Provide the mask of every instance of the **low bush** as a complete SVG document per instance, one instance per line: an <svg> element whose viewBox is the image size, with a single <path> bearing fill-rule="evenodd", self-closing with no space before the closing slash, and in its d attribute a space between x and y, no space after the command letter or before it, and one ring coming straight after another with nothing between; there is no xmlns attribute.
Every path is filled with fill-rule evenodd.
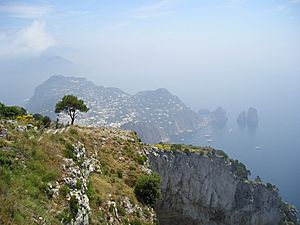
<svg viewBox="0 0 300 225"><path fill-rule="evenodd" d="M136 196L138 200L142 203L151 207L153 207L156 201L160 196L160 176L157 174L153 174L149 175L145 175L140 177L137 181L134 190Z"/></svg>
<svg viewBox="0 0 300 225"><path fill-rule="evenodd" d="M248 179L248 175L252 175L251 174L249 170L248 171L245 165L237 160L230 160L231 162L234 174L239 177L244 179Z"/></svg>

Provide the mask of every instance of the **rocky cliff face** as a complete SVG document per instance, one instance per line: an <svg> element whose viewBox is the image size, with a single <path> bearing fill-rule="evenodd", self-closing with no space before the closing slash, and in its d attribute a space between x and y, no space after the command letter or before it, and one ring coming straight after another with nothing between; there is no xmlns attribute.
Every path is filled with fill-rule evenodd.
<svg viewBox="0 0 300 225"><path fill-rule="evenodd" d="M183 225L257 225L267 225L288 224L283 221L290 221L296 224L297 218L295 209L290 207L288 210L284 211L281 199L278 195L278 191L272 186L268 188L265 184L252 182L241 178L235 175L233 167L227 157L209 153L210 154L185 153L176 151L160 150L154 148L148 152L149 158L149 165L152 170L158 172L161 176L162 181L161 188L163 198L156 204L156 210L160 223L164 225Z"/></svg>
<svg viewBox="0 0 300 225"><path fill-rule="evenodd" d="M88 81L84 78L80 78L59 76L53 76L35 89L35 94L29 101L26 107L31 113L39 113L55 117L54 111L55 105L65 94L72 94L84 100L90 109L88 113L80 115L77 120L78 124L84 125L103 126L130 129L136 131L141 139L146 143L156 143L168 140L170 136L178 134L182 132L192 131L200 127L202 122L199 115L183 104L178 97L172 94L167 90L162 88L152 91L146 91L140 92L134 95L130 95L117 88L107 88L102 86L98 86Z"/></svg>

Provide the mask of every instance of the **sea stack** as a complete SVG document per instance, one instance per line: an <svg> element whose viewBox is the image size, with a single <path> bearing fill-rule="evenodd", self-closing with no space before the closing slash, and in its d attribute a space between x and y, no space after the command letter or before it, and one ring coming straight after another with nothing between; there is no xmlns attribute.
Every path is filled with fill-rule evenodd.
<svg viewBox="0 0 300 225"><path fill-rule="evenodd" d="M237 122L240 127L245 127L246 125L251 128L252 128L257 126L259 121L258 117L258 113L256 109L252 107L249 107L247 114L245 110L240 113L237 118Z"/></svg>
<svg viewBox="0 0 300 225"><path fill-rule="evenodd" d="M255 127L258 123L259 122L257 110L255 108L251 107L250 107L247 114L247 122L248 126L252 126L255 125Z"/></svg>
<svg viewBox="0 0 300 225"><path fill-rule="evenodd" d="M247 123L247 115L245 111L243 111L238 115L237 122L240 127L245 127Z"/></svg>

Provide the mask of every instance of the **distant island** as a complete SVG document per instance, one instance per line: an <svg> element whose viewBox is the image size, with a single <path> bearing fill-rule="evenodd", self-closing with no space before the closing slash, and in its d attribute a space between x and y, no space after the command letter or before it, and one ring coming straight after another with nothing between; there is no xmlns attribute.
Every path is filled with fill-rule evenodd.
<svg viewBox="0 0 300 225"><path fill-rule="evenodd" d="M51 77L35 89L34 95L28 102L26 106L27 110L32 113L40 113L55 118L54 107L57 101L67 94L75 95L84 100L90 109L88 113L78 118L78 124L101 127L101 126L128 129L136 131L141 139L146 143L157 143L161 141L168 141L170 136L185 132L195 131L205 125L207 121L198 114L189 108L176 96L170 93L167 89L161 88L152 91L142 91L134 95L131 95L117 88L98 86L84 78L57 76ZM66 119L61 115L60 121L66 121ZM218 113L215 114L217 119Z"/></svg>
<svg viewBox="0 0 300 225"><path fill-rule="evenodd" d="M259 121L257 109L250 107L248 110L247 114L246 111L242 111L238 116L237 118L237 122L240 127L245 127L247 125L249 127L255 127L257 126Z"/></svg>

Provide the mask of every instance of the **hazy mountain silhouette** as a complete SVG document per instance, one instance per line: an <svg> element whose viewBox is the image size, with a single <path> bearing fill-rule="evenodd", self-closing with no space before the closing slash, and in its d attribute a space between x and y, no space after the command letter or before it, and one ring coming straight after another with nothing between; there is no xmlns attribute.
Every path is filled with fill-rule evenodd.
<svg viewBox="0 0 300 225"><path fill-rule="evenodd" d="M1 81L0 82L0 102L3 102L7 104L19 105L23 105L26 103L26 99L29 99L33 95L34 89L36 86L45 80L50 76L54 74L71 74L74 76L79 75L84 72L83 66L78 65L69 60L62 57L58 55L48 56L50 55L44 55L36 57L20 60L14 60L9 62L1 63L0 66Z"/></svg>

